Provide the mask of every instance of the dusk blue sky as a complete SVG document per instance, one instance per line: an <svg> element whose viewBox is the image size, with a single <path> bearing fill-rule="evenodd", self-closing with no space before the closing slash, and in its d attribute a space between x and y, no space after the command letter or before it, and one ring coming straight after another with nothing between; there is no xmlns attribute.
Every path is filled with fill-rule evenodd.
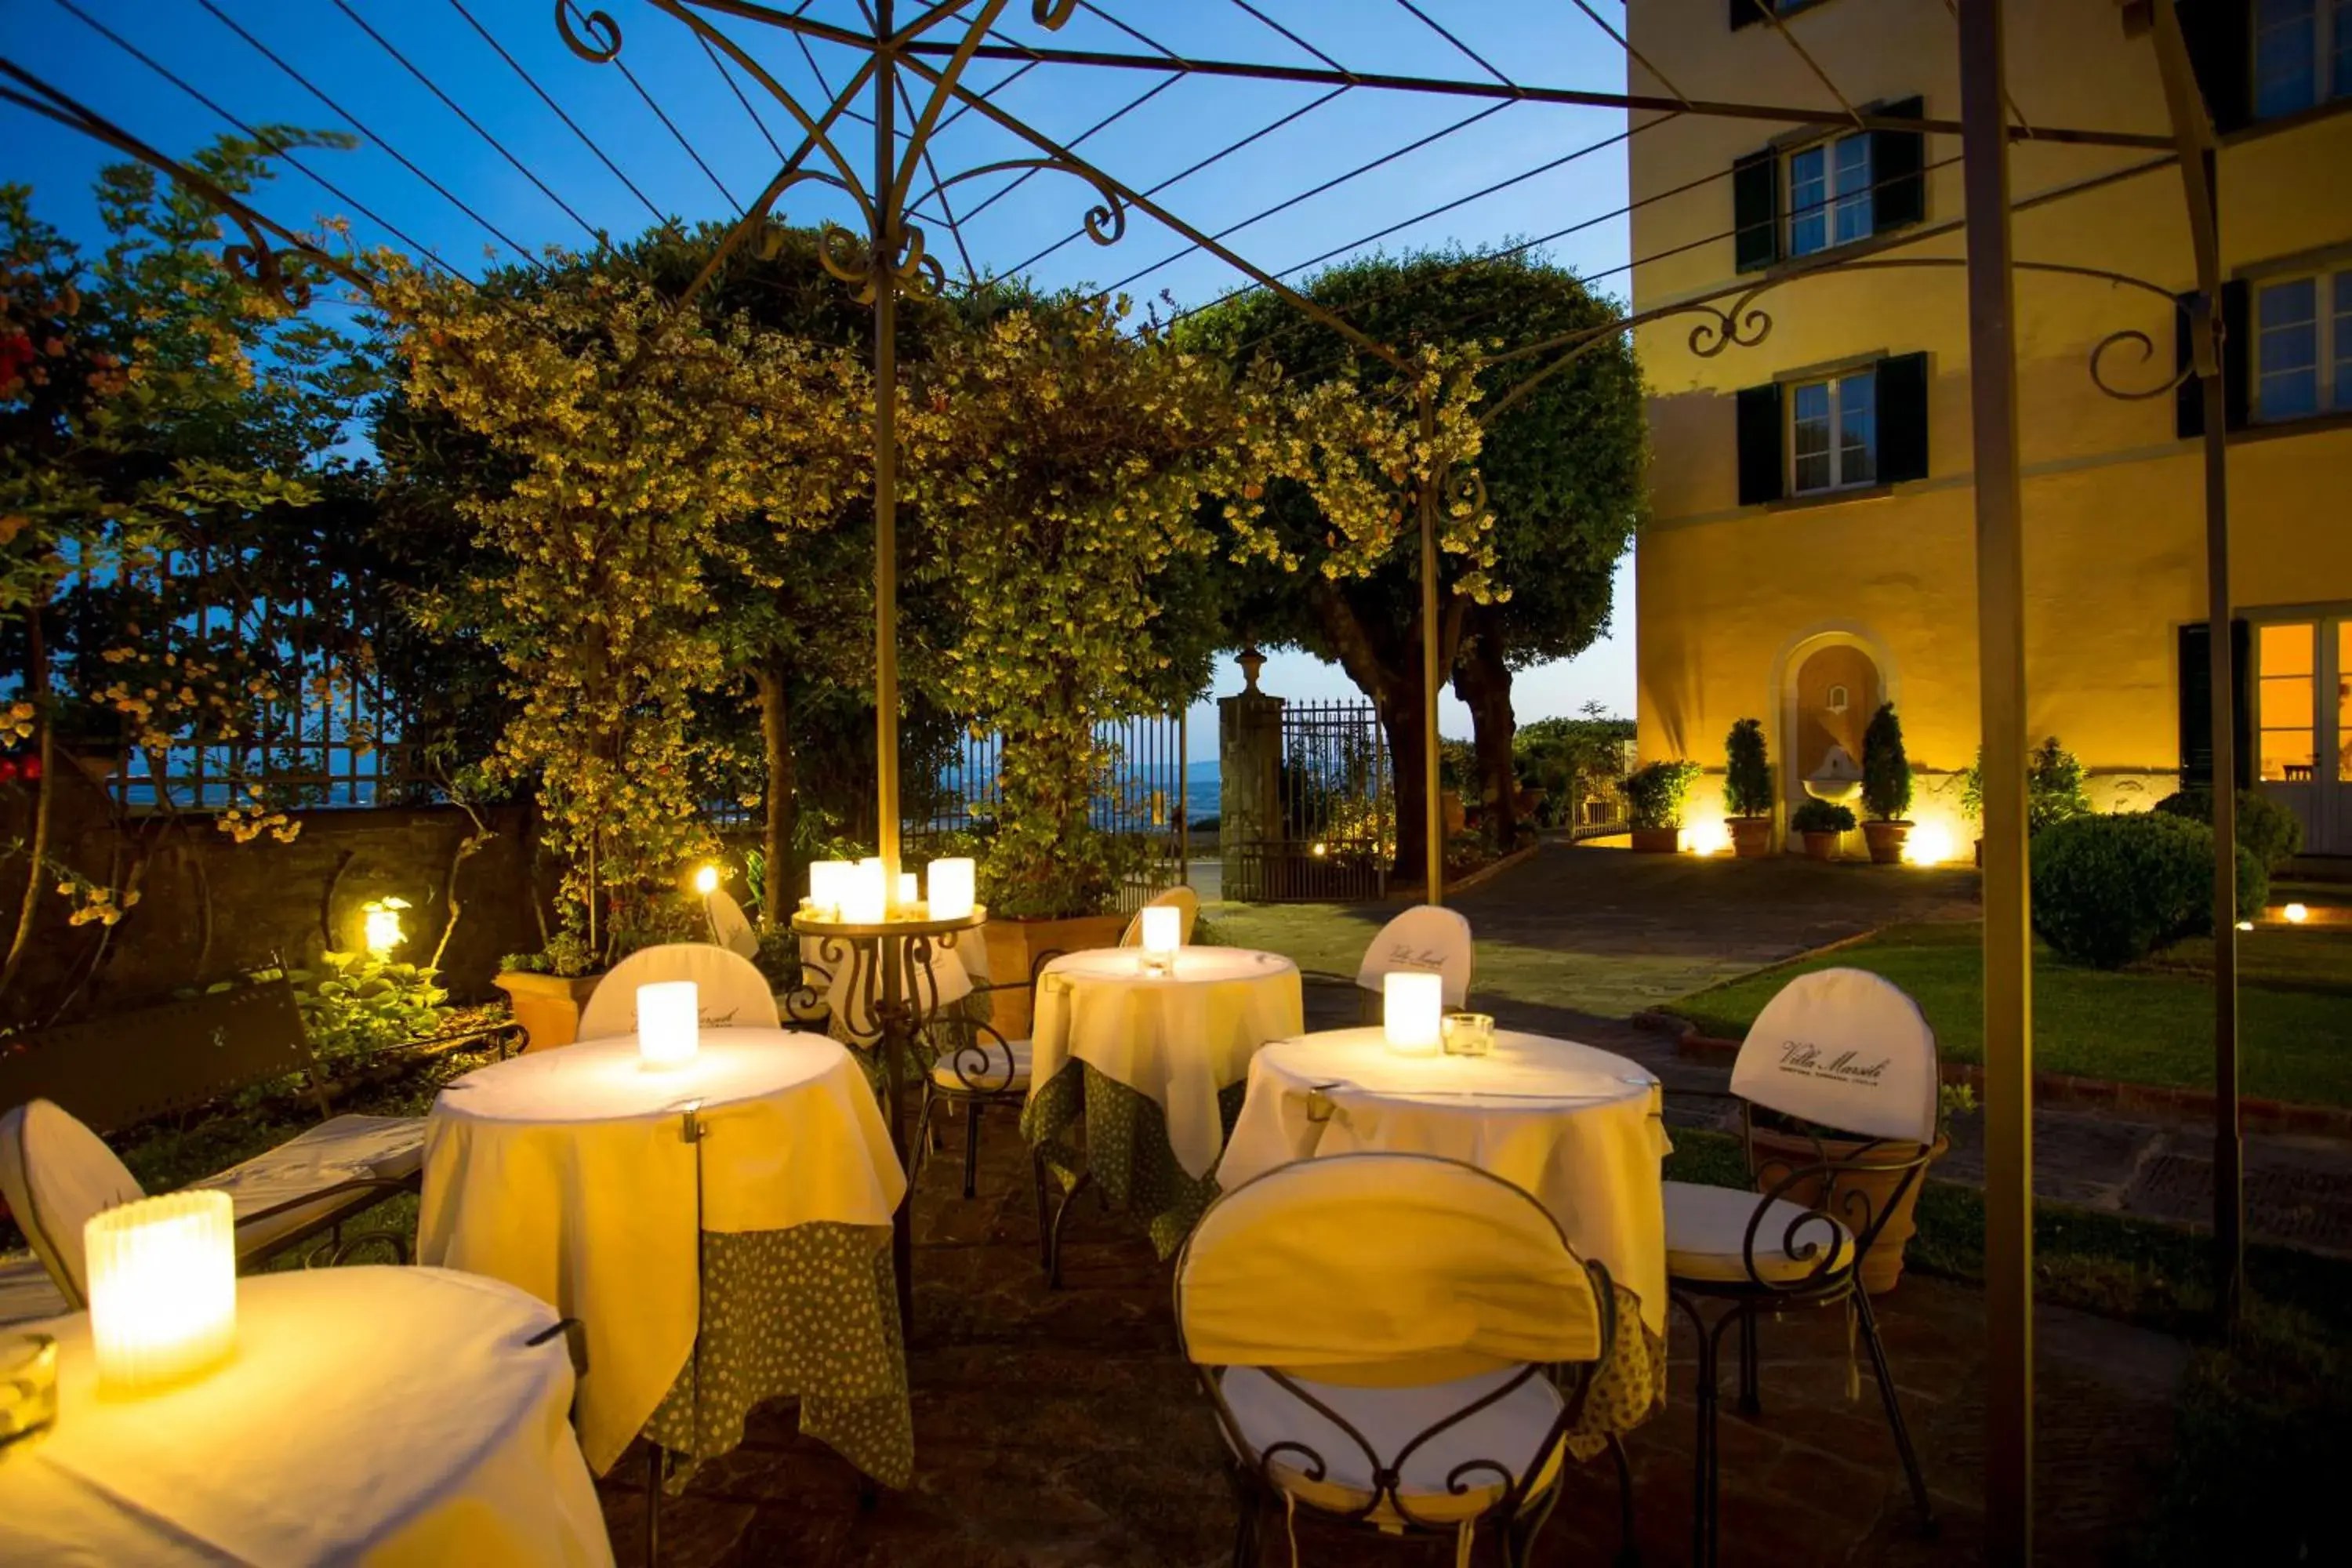
<svg viewBox="0 0 2352 1568"><path fill-rule="evenodd" d="M730 219L759 193L795 140L793 121L739 70L731 87L685 25L644 0L607 0L625 39L620 59L677 131L675 136L616 67L581 60L560 40L546 0L216 0L209 4L335 100L331 108L196 0L72 0L72 4L242 121L365 132L360 150L302 155L347 201L290 168L257 205L292 227L341 216L362 245L420 246L467 274L513 252L458 202L522 247L593 245L592 228L633 235L663 216ZM1624 205L1625 173L1617 112L1349 89L1236 153L1170 184L1154 198L1270 270L1292 269L1326 255L1458 244L1475 248L1559 231ZM1350 70L1491 79L1489 66L1523 83L1622 91L1626 73L1619 48L1569 0L1099 0L1051 36L1031 24L1028 0L1013 0L999 28L1009 37L1067 48L1322 65L1274 23ZM1037 65L1005 85L993 100L1135 187L1149 190L1227 143L1313 103L1330 88L1091 68ZM184 153L232 126L76 16L62 0L0 0L0 53L165 152ZM965 249L980 272L1010 270L1076 233L1092 192L1067 175L983 175L950 190ZM1114 247L1075 237L1030 267L1042 284L1108 287L1194 306L1238 284L1237 273L1138 213ZM0 178L33 184L40 214L79 238L96 232L89 182L111 151L12 105L0 104ZM1620 573L1612 635L1579 659L1525 672L1517 682L1519 717L1572 712L1590 698L1630 714L1634 692L1631 561ZM851 50L817 42L808 57L782 31L703 13L815 113L856 66ZM1627 289L1625 221L1611 216L1549 244L1549 255L1621 298ZM933 143L942 176L1030 151L978 114L962 114ZM1352 694L1341 673L1294 654L1269 662L1266 689L1302 699ZM846 197L803 185L781 205L794 222L848 216ZM468 22L469 14L602 149L625 184ZM1378 231L1559 159L1564 163L1366 244ZM809 16L851 29L863 26L856 0L812 0ZM395 48L521 164L520 171L383 46ZM863 170L872 163L872 132L853 123L839 139ZM965 80L983 89L1021 70L1015 64L976 61ZM930 225L930 248L957 274L964 262L944 225ZM1214 756L1214 716L1194 712L1192 753ZM1349 171L1460 123L1463 128L1351 179ZM1335 179L1331 189L1255 223L1263 210ZM1447 698L1446 731L1467 734L1468 715ZM1594 0L1594 10L1622 27L1621 0ZM1150 98L1088 136L1087 129L1150 92ZM765 134L735 93L739 86L765 121ZM1228 663L1217 692L1240 685Z"/></svg>

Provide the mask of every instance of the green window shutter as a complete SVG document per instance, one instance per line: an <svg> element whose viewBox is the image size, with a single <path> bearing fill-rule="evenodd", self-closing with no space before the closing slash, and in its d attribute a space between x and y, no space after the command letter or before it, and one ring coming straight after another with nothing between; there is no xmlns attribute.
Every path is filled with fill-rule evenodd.
<svg viewBox="0 0 2352 1568"><path fill-rule="evenodd" d="M2211 701L2209 623L2193 623L2179 627L2179 695L2180 769L2182 788L2210 788L2213 781L2213 760L2210 742ZM2233 687L2233 729L2234 771L2239 789L2251 787L2253 741L2249 694L2250 631L2247 621L2237 619L2231 623Z"/></svg>
<svg viewBox="0 0 2352 1568"><path fill-rule="evenodd" d="M1872 233L1880 234L1922 221L1925 216L1924 134L1896 132L1873 132L1872 136ZM1892 118L1924 118L1924 100L1916 96L1881 106L1874 112Z"/></svg>
<svg viewBox="0 0 2352 1568"><path fill-rule="evenodd" d="M2225 134L2251 121L2252 77L2251 0L2178 0L2177 14L2202 97L2217 131Z"/></svg>
<svg viewBox="0 0 2352 1568"><path fill-rule="evenodd" d="M1767 151L1737 161L1733 170L1736 270L1743 273L1768 268L1779 259L1780 201L1777 153Z"/></svg>
<svg viewBox="0 0 2352 1568"><path fill-rule="evenodd" d="M1738 504L1744 506L1777 500L1784 496L1782 388L1776 383L1739 390L1737 395Z"/></svg>
<svg viewBox="0 0 2352 1568"><path fill-rule="evenodd" d="M1757 0L1729 0L1729 26L1734 31L1759 23L1764 19L1758 7Z"/></svg>
<svg viewBox="0 0 2352 1568"><path fill-rule="evenodd" d="M2204 427L2204 405L2201 381L2193 374L2194 353L2194 320L2192 312L2197 295L2195 289L2176 296L2175 326L2176 346L2175 374L2187 375L2176 389L2176 435L2182 438L2202 437Z"/></svg>
<svg viewBox="0 0 2352 1568"><path fill-rule="evenodd" d="M2224 335L2221 355L2224 380L2225 427L2232 431L2243 429L2250 424L2253 331L2251 285L2242 279L2225 281L2221 293Z"/></svg>
<svg viewBox="0 0 2352 1568"><path fill-rule="evenodd" d="M1929 456L1928 374L1927 354L1920 353L1882 359L1876 366L1877 470L1879 481L1889 484L1927 478Z"/></svg>

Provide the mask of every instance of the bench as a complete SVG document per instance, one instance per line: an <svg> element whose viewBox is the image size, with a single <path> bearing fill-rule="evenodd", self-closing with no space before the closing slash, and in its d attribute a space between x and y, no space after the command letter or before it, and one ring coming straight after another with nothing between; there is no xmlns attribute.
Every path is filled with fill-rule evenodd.
<svg viewBox="0 0 2352 1568"><path fill-rule="evenodd" d="M44 1100L100 1134L203 1108L239 1091L290 1077L299 1079L320 1121L285 1143L190 1185L226 1189L235 1202L240 1268L254 1267L325 1232L339 1254L362 1243L341 1239L343 1223L398 1193L416 1191L421 1184L424 1119L331 1114L322 1075L307 1039L294 994L282 975L259 984L0 1041L0 1110L17 1132L26 1119L15 1110ZM53 1278L36 1256L21 1254L0 1259L0 1323L59 1313L82 1306L73 1284ZM0 1185L17 1207L31 1185L27 1170L0 1168ZM0 1161L23 1163L22 1147L0 1147ZM406 1246L397 1236L368 1238L390 1243L404 1261ZM481 1038L501 1032L470 1031Z"/></svg>

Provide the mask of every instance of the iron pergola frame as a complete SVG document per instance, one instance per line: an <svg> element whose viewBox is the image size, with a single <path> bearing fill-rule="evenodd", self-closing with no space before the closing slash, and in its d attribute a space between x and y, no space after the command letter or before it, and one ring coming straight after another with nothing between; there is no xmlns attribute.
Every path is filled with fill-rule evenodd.
<svg viewBox="0 0 2352 1568"><path fill-rule="evenodd" d="M800 126L801 141L688 292L689 299L798 184L821 184L850 197L864 233L828 225L822 264L871 306L877 387L896 385L899 291L933 292L946 281L914 209L961 180L1017 170L1076 176L1097 195L1083 228L1097 245L1117 243L1138 211L1274 294L1364 356L1402 372L1410 359L1013 113L962 80L974 60L1268 81L1412 94L1960 137L1967 216L1776 269L1770 277L1627 316L1608 327L1494 355L1496 362L1554 356L1485 412L1490 419L1602 341L1670 316L1700 314L1689 348L1702 357L1763 342L1771 319L1754 303L1764 292L1822 274L1875 268L1964 268L1968 279L1974 430L1984 790L1988 1382L1986 1510L1989 1556L2001 1563L2028 1561L2032 1538L2032 1082L2029 894L2026 877L2024 616L2013 294L2017 271L2081 277L2175 297L2160 285L2119 272L2017 258L2011 243L2011 214L2172 166L2179 169L2198 278L2188 310L2191 362L2163 385L2131 390L2107 381L2101 362L2119 343L2156 353L2146 332L2113 332L2092 349L2090 375L2110 396L2155 398L2196 377L2203 398L2209 613L2216 628L2231 618L2215 136L2172 5L2155 0L2118 0L2124 34L2152 37L2171 125L2165 135L2023 123L2006 89L2000 0L1957 0L1963 113L1958 121L1803 107L1035 47L997 34L1010 0L929 0L900 22L898 0L871 0L864 32L750 0L646 0L730 60ZM2235 1018L2234 733L2228 703L2213 703L2217 1240L2225 1312L2235 1310L2243 1267ZM292 305L308 294L289 258L369 290L367 275L13 63L0 59L0 99L97 139L178 180L237 224L245 237L224 259ZM894 877L899 858L896 542L898 492L894 399L877 395L874 422L877 827L882 856ZM1456 476L1417 476L1428 900L1444 898L1436 741L1439 651L1437 510ZM865 60L820 110L803 103L710 17L717 16L858 51ZM2133 165L2012 200L2007 150L2027 140L2156 153ZM912 195L950 104L1026 142L1034 155L962 170ZM555 0L554 24L575 55L600 65L621 55L623 33L610 14ZM1086 0L1030 0L1030 20L1048 32L1065 26ZM1966 235L1962 258L1888 255L1955 230ZM2230 638L2210 637L2213 691L2233 690ZM872 151L852 157L836 134L845 120L871 120ZM902 71L929 89L901 131ZM1433 429L1434 405L1424 389L1418 412L1424 440ZM870 94L870 117L851 106Z"/></svg>

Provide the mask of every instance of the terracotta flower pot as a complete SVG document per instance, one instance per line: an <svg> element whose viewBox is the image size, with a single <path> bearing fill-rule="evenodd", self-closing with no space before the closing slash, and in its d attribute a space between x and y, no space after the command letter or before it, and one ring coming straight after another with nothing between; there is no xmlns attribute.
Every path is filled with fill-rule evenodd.
<svg viewBox="0 0 2352 1568"><path fill-rule="evenodd" d="M1679 829L1675 827L1652 828L1635 827L1631 830L1632 849L1639 852L1673 854L1679 847Z"/></svg>
<svg viewBox="0 0 2352 1568"><path fill-rule="evenodd" d="M1795 1171L1814 1163L1854 1157L1865 1145L1863 1141L1832 1138L1814 1139L1758 1126L1751 1133L1759 1192L1769 1190ZM1895 1205L1861 1268L1864 1289L1876 1297L1894 1289L1902 1273L1906 1246L1916 1230L1915 1208L1926 1174L1924 1170ZM1795 1182L1782 1196L1803 1206L1821 1205L1840 1217L1859 1219L1861 1201L1847 1194L1866 1194L1869 1215L1880 1214L1903 1178L1903 1171L1875 1172L1866 1169L1839 1173L1835 1200L1823 1202L1821 1177ZM1919 1146L1895 1142L1878 1146L1890 1160L1907 1159ZM1930 1164L1948 1151L1949 1138L1938 1133L1930 1154Z"/></svg>
<svg viewBox="0 0 2352 1568"><path fill-rule="evenodd" d="M575 1041L581 1012L603 974L565 977L533 972L502 972L494 977L494 984L507 994L511 1011L527 1034L526 1052L558 1047Z"/></svg>
<svg viewBox="0 0 2352 1568"><path fill-rule="evenodd" d="M1733 843L1736 858L1762 858L1770 854L1772 820L1769 816L1732 816L1726 821Z"/></svg>
<svg viewBox="0 0 2352 1568"><path fill-rule="evenodd" d="M1805 831L1802 835L1805 852L1808 858L1818 861L1828 862L1836 859L1839 839L1843 836L1834 831Z"/></svg>
<svg viewBox="0 0 2352 1568"><path fill-rule="evenodd" d="M1032 1032L1031 993L1027 983L1043 955L1117 946L1129 918L1113 913L1057 920L1029 920L991 917L982 929L991 981L991 1024L1009 1040L1027 1039Z"/></svg>
<svg viewBox="0 0 2352 1568"><path fill-rule="evenodd" d="M1874 821L1864 822L1863 827L1872 863L1885 865L1901 863L1906 844L1914 825L1907 821Z"/></svg>

